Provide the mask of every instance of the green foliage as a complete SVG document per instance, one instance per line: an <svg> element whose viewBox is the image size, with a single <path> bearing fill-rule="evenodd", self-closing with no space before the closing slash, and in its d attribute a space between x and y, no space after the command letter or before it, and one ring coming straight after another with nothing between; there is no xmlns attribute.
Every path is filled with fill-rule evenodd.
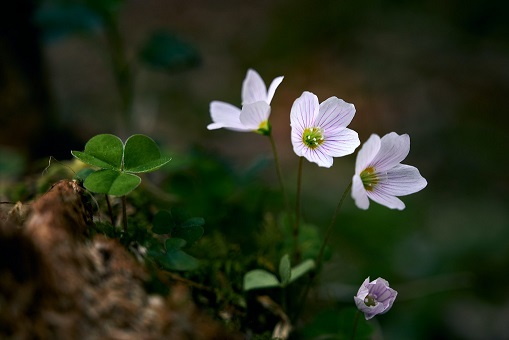
<svg viewBox="0 0 509 340"><path fill-rule="evenodd" d="M155 234L168 236L165 242L165 246L163 250L158 247L151 249L150 254L162 267L168 270L172 270L185 271L197 269L199 263L197 259L183 251L182 248L190 248L195 242L201 238L204 232L203 226L205 222L203 218L199 217L186 218L186 215L182 213L174 213L164 210L160 210L154 217L152 230Z"/></svg>
<svg viewBox="0 0 509 340"><path fill-rule="evenodd" d="M247 291L254 289L280 287L284 288L289 284L293 282L306 273L314 269L315 268L315 264L314 260L310 259L304 261L298 265L292 268L290 262L289 255L285 254L281 259L279 267L280 279L279 279L273 274L263 269L257 269L247 272L244 277L244 290Z"/></svg>
<svg viewBox="0 0 509 340"><path fill-rule="evenodd" d="M79 151L71 151L72 155L87 164L100 168L101 169L88 175L84 181L84 186L91 192L116 196L122 196L126 195L136 188L141 182L141 178L133 174L154 171L168 163L170 159L166 157L162 157L156 143L148 137L143 135L134 135L128 138L125 144L116 136L109 134L101 134L90 139L87 143L83 152Z"/></svg>
<svg viewBox="0 0 509 340"><path fill-rule="evenodd" d="M140 57L141 61L150 67L170 72L180 71L194 67L200 64L201 58L197 50L191 45L183 41L171 33L163 31L159 31L153 33L140 51Z"/></svg>
<svg viewBox="0 0 509 340"><path fill-rule="evenodd" d="M164 252L156 252L152 250L150 253L153 257L164 269L182 271L193 270L197 268L199 264L198 260L181 250L186 244L185 240L178 238L170 238L165 241L165 247Z"/></svg>

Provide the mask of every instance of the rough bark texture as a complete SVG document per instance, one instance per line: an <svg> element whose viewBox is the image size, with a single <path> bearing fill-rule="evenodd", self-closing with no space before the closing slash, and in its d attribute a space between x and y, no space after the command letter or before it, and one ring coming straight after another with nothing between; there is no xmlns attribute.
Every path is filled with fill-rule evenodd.
<svg viewBox="0 0 509 340"><path fill-rule="evenodd" d="M26 207L16 206L10 214L2 216L0 227L0 338L89 339L219 339L234 338L225 333L218 324L198 311L188 297L188 287L177 285L171 288L172 292L168 298L147 294L143 285L147 275L143 267L116 241L98 235L92 239L87 237L88 226L91 222L91 215L83 195L83 190L75 181L61 181L31 205L26 221L18 212L24 212Z"/></svg>

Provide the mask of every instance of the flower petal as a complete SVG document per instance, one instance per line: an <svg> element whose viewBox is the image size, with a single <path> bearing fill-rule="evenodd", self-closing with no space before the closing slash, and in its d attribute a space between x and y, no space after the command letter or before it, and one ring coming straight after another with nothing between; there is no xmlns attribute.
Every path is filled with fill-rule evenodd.
<svg viewBox="0 0 509 340"><path fill-rule="evenodd" d="M323 151L320 147L315 149L307 148L309 147L305 147L302 149L303 155L308 161L313 162L317 164L321 167L331 167L333 163L333 158L325 153Z"/></svg>
<svg viewBox="0 0 509 340"><path fill-rule="evenodd" d="M264 101L259 101L254 103L245 105L242 108L240 115L240 122L247 128L251 130L258 130L261 123L268 120L270 113L270 106Z"/></svg>
<svg viewBox="0 0 509 340"><path fill-rule="evenodd" d="M370 199L374 201L391 209L395 209L402 210L405 208L405 204L398 198L392 195L390 195L381 190L377 190L377 185L374 190L370 191L366 191L366 193Z"/></svg>
<svg viewBox="0 0 509 340"><path fill-rule="evenodd" d="M361 179L359 175L357 174L353 176L352 181L352 189L351 193L352 197L354 200L357 207L361 209L366 210L368 209L370 204L369 201L367 193L364 187Z"/></svg>
<svg viewBox="0 0 509 340"><path fill-rule="evenodd" d="M336 97L331 97L326 100L320 104L319 109L319 113L316 119L315 124L324 130L325 134L329 131L334 131L348 126L354 117L355 113L355 108L353 104L348 103L343 100Z"/></svg>
<svg viewBox="0 0 509 340"><path fill-rule="evenodd" d="M394 132L390 132L392 133L387 134L381 138L381 142L380 149L378 153L371 163L378 173L379 172L387 171L395 166L405 159L409 152L410 148L410 139L407 134L399 135Z"/></svg>
<svg viewBox="0 0 509 340"><path fill-rule="evenodd" d="M267 102L267 91L266 86L261 77L255 70L249 69L247 73L246 77L243 82L242 89L242 105L250 104L259 101L263 101Z"/></svg>
<svg viewBox="0 0 509 340"><path fill-rule="evenodd" d="M406 164L399 164L388 171L380 177L381 181L376 185L375 190L378 190L388 195L397 196L402 196L411 194L419 191L426 187L427 183L426 179L422 177L417 168Z"/></svg>
<svg viewBox="0 0 509 340"><path fill-rule="evenodd" d="M210 112L213 123L208 125L207 128L210 130L221 128L223 128L240 131L249 131L249 129L246 129L240 121L240 116L241 110L238 108L228 103L217 101L212 101L210 104Z"/></svg>
<svg viewBox="0 0 509 340"><path fill-rule="evenodd" d="M310 92L305 91L300 97L295 100L292 106L290 116L292 129L297 128L301 131L309 127L314 127L315 117L317 116L319 108L319 104L317 96Z"/></svg>
<svg viewBox="0 0 509 340"><path fill-rule="evenodd" d="M381 143L380 137L376 134L372 134L369 139L365 142L357 154L355 170L355 174L360 175L361 172L371 165L372 161L376 156L380 149Z"/></svg>
<svg viewBox="0 0 509 340"><path fill-rule="evenodd" d="M324 142L319 146L324 149L327 154L333 157L341 157L353 153L360 144L357 132L353 130L346 128L341 128L343 129L333 131L333 133L325 134L324 137Z"/></svg>
<svg viewBox="0 0 509 340"><path fill-rule="evenodd" d="M266 100L268 104L270 104L273 97L277 88L281 83L282 82L284 77L282 76L278 77L276 77L271 83L269 87Z"/></svg>

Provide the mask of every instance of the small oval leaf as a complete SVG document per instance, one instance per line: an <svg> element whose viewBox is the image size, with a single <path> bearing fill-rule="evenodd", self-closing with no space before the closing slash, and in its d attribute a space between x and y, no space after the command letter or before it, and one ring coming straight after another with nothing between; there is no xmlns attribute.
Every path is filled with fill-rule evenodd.
<svg viewBox="0 0 509 340"><path fill-rule="evenodd" d="M132 174L122 173L113 170L106 169L95 172L89 175L84 182L84 187L94 193L105 194L116 196L122 196L126 195L136 188L140 184L141 180L138 176Z"/></svg>
<svg viewBox="0 0 509 340"><path fill-rule="evenodd" d="M281 281L282 286L286 286L290 281L292 272L291 270L291 266L289 256L290 255L286 254L281 258L279 268L279 273Z"/></svg>
<svg viewBox="0 0 509 340"><path fill-rule="evenodd" d="M117 137L110 134L100 134L90 139L86 144L84 152L76 151L71 151L71 154L85 163L91 165L106 169L121 170L123 153L123 142Z"/></svg>
<svg viewBox="0 0 509 340"><path fill-rule="evenodd" d="M243 287L245 291L254 289L265 288L276 287L280 286L280 283L276 276L269 272L265 270L260 269L252 270L245 274L244 279L244 285Z"/></svg>
<svg viewBox="0 0 509 340"><path fill-rule="evenodd" d="M315 268L315 261L311 259L307 259L298 265L292 268L291 271L291 276L289 281L290 283L294 281L306 273L310 271Z"/></svg>
<svg viewBox="0 0 509 340"><path fill-rule="evenodd" d="M153 140L145 135L137 134L128 138L125 144L124 155L124 170L128 172L133 172L135 173L152 171L157 169L170 161L170 159L165 157L161 157L159 148Z"/></svg>

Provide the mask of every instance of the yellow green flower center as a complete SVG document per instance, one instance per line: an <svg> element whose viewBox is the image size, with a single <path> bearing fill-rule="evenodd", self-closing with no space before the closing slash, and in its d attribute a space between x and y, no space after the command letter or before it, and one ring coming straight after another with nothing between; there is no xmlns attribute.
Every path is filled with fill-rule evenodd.
<svg viewBox="0 0 509 340"><path fill-rule="evenodd" d="M371 307L376 306L377 302L375 298L370 294L369 294L364 298L364 302L366 306Z"/></svg>
<svg viewBox="0 0 509 340"><path fill-rule="evenodd" d="M360 176L365 189L368 191L372 191L377 184L379 183L379 179L377 176L375 169L372 167L368 167L360 173Z"/></svg>
<svg viewBox="0 0 509 340"><path fill-rule="evenodd" d="M271 126L268 120L266 120L261 122L256 132L262 135L266 135L266 136L270 135L271 131Z"/></svg>
<svg viewBox="0 0 509 340"><path fill-rule="evenodd" d="M323 131L321 128L316 127L312 127L310 128L306 128L303 133L302 138L303 143L308 147L312 149L316 148L324 142Z"/></svg>

